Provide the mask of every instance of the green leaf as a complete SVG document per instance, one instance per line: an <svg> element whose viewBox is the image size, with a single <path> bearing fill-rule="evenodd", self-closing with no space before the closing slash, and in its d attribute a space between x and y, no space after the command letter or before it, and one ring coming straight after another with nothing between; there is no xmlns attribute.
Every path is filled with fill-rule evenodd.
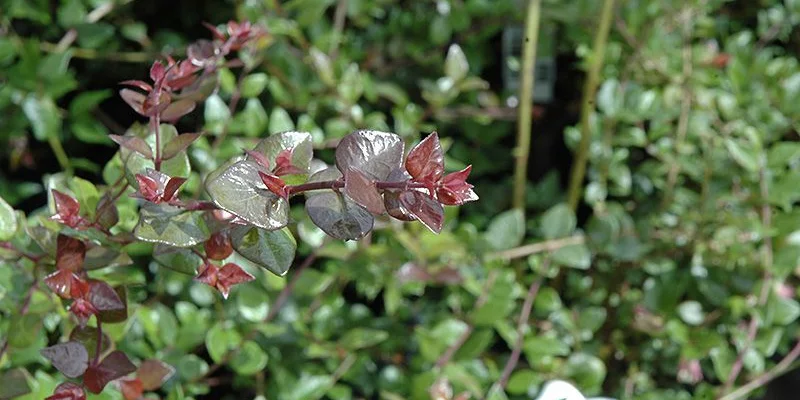
<svg viewBox="0 0 800 400"><path fill-rule="evenodd" d="M286 400L316 400L322 398L332 382L331 376L315 375L310 375L304 374L299 377L294 385L286 395Z"/></svg>
<svg viewBox="0 0 800 400"><path fill-rule="evenodd" d="M710 353L712 364L718 380L723 381L729 376L732 367L737 357L730 349L727 345L713 348Z"/></svg>
<svg viewBox="0 0 800 400"><path fill-rule="evenodd" d="M194 354L187 354L180 359L176 366L176 370L183 381L192 381L205 375L209 368L207 362Z"/></svg>
<svg viewBox="0 0 800 400"><path fill-rule="evenodd" d="M246 341L236 353L230 362L230 366L239 374L244 376L253 375L262 370L266 367L268 360L268 356L267 355L258 344L253 341Z"/></svg>
<svg viewBox="0 0 800 400"><path fill-rule="evenodd" d="M198 266L202 265L203 261L201 257L190 249L186 248L176 247L159 243L154 246L153 253L154 260L163 266L178 272L193 276L197 275L197 270Z"/></svg>
<svg viewBox="0 0 800 400"><path fill-rule="evenodd" d="M57 137L60 133L62 123L59 111L53 100L49 97L40 97L30 94L23 99L22 107L24 114L30 122L34 135L37 140L44 141L51 137Z"/></svg>
<svg viewBox="0 0 800 400"><path fill-rule="evenodd" d="M771 306L773 314L773 324L786 326L797 320L800 315L800 305L795 299L778 296L774 296L774 301L771 302Z"/></svg>
<svg viewBox="0 0 800 400"><path fill-rule="evenodd" d="M523 210L515 209L504 212L495 217L491 222L488 227L485 237L490 246L495 250L503 250L515 247L521 243L525 234L525 224Z"/></svg>
<svg viewBox="0 0 800 400"><path fill-rule="evenodd" d="M314 47L309 50L309 55L312 61L312 63L321 81L326 85L330 87L334 86L336 84L330 58L325 53Z"/></svg>
<svg viewBox="0 0 800 400"><path fill-rule="evenodd" d="M586 353L573 353L568 359L564 367L565 374L574 381L577 386L588 392L596 392L600 390L605 379L607 371L605 365L602 360L593 355Z"/></svg>
<svg viewBox="0 0 800 400"><path fill-rule="evenodd" d="M356 350L374 346L388 339L389 335L386 331L366 328L355 328L350 330L339 340L339 344L344 348L350 350Z"/></svg>
<svg viewBox="0 0 800 400"><path fill-rule="evenodd" d="M232 351L240 347L242 340L241 336L230 322L222 321L214 325L207 333L205 342L209 355L214 362L220 362L228 351Z"/></svg>
<svg viewBox="0 0 800 400"><path fill-rule="evenodd" d="M466 77L469 71L469 64L465 55L460 46L456 44L452 44L449 48L447 54L444 67L445 75L449 77L454 81L457 82Z"/></svg>
<svg viewBox="0 0 800 400"><path fill-rule="evenodd" d="M139 239L147 242L158 243L179 247L189 247L205 241L210 238L211 233L205 222L204 211L186 211L180 208L167 205L158 205L150 203L144 203L140 210L140 219L134 230L134 235Z"/></svg>
<svg viewBox="0 0 800 400"><path fill-rule="evenodd" d="M562 203L554 206L544 213L541 222L541 232L546 239L554 239L564 237L572 233L576 229L577 220L575 215L568 205Z"/></svg>
<svg viewBox="0 0 800 400"><path fill-rule="evenodd" d="M291 117L285 109L281 107L274 107L269 118L268 133L273 134L284 132L291 131L295 129L295 125Z"/></svg>
<svg viewBox="0 0 800 400"><path fill-rule="evenodd" d="M205 100L204 116L205 124L205 129L209 132L216 134L220 134L225 130L225 126L231 117L231 113L227 105L217 94L213 94Z"/></svg>
<svg viewBox="0 0 800 400"><path fill-rule="evenodd" d="M259 322L263 320L268 316L269 308L269 303L267 295L263 288L257 285L243 285L237 290L236 299L237 308L240 314L245 320L253 322Z"/></svg>
<svg viewBox="0 0 800 400"><path fill-rule="evenodd" d="M591 253L588 247L584 244L576 244L563 247L555 251L552 255L554 261L559 264L565 266L578 269L588 269L591 265Z"/></svg>
<svg viewBox="0 0 800 400"><path fill-rule="evenodd" d="M346 104L351 105L356 104L364 91L362 77L357 63L351 63L345 71L337 88L339 95Z"/></svg>
<svg viewBox="0 0 800 400"><path fill-rule="evenodd" d="M705 319L705 314L700 303L696 301L691 300L681 303L678 307L678 313L683 321L690 325L696 326L702 324Z"/></svg>
<svg viewBox="0 0 800 400"><path fill-rule="evenodd" d="M294 260L296 248L296 240L288 228L269 231L255 227L243 226L236 226L231 231L231 239L233 247L240 255L275 274L281 276L285 275Z"/></svg>
<svg viewBox="0 0 800 400"><path fill-rule="evenodd" d="M529 393L532 387L535 387L542 383L542 378L535 371L528 369L522 369L524 370L519 370L513 373L510 378L507 385L507 391L513 395L523 395Z"/></svg>
<svg viewBox="0 0 800 400"><path fill-rule="evenodd" d="M30 393L32 388L28 385L27 372L24 368L17 368L5 371L0 376L0 399L4 400L18 397Z"/></svg>
<svg viewBox="0 0 800 400"><path fill-rule="evenodd" d="M14 235L18 228L18 224L16 214L13 208L0 196L0 241L10 240Z"/></svg>
<svg viewBox="0 0 800 400"><path fill-rule="evenodd" d="M242 80L241 89L241 95L245 98L251 98L259 96L263 91L266 87L269 79L266 73L254 73L247 76Z"/></svg>
<svg viewBox="0 0 800 400"><path fill-rule="evenodd" d="M732 138L725 138L725 145L733 159L742 167L751 172L757 171L759 167L758 156L755 150L752 146L745 146Z"/></svg>

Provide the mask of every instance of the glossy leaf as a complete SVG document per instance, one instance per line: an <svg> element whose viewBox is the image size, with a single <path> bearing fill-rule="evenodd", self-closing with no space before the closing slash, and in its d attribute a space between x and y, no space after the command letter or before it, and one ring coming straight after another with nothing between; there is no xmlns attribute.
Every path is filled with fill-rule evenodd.
<svg viewBox="0 0 800 400"><path fill-rule="evenodd" d="M186 211L180 208L164 205L158 205L150 203L144 203L140 211L140 219L134 230L134 234L138 239L148 242L165 244L178 247L189 247L208 240L211 234L203 217L205 211Z"/></svg>
<svg viewBox="0 0 800 400"><path fill-rule="evenodd" d="M202 263L202 258L190 249L161 244L156 244L153 251L153 257L160 265L178 272L193 276L197 274L197 269Z"/></svg>
<svg viewBox="0 0 800 400"><path fill-rule="evenodd" d="M374 182L364 175L361 171L351 168L344 173L345 181L344 192L351 200L365 208L369 212L375 214L382 214L385 210L383 203L383 199Z"/></svg>
<svg viewBox="0 0 800 400"><path fill-rule="evenodd" d="M254 227L238 226L232 229L230 234L233 247L240 255L275 274L282 276L288 271L294 259L297 245L294 237L287 228L270 231Z"/></svg>
<svg viewBox="0 0 800 400"><path fill-rule="evenodd" d="M359 170L372 179L384 181L394 169L400 167L404 150L404 143L398 135L386 132L367 130L358 130L344 137L340 142L336 150L335 156L337 168L343 173L351 168Z"/></svg>
<svg viewBox="0 0 800 400"><path fill-rule="evenodd" d="M437 190L437 196L440 202L444 205L461 205L468 202L477 201L479 198L473 190L473 185L465 182L472 169L471 165L461 170L447 175L443 177Z"/></svg>
<svg viewBox="0 0 800 400"><path fill-rule="evenodd" d="M0 241L5 241L11 239L16 232L18 225L16 214L13 208L0 196Z"/></svg>
<svg viewBox="0 0 800 400"><path fill-rule="evenodd" d="M86 400L86 396L85 392L83 388L77 384L72 382L65 382L58 385L55 389L53 395L49 396L44 400Z"/></svg>
<svg viewBox="0 0 800 400"><path fill-rule="evenodd" d="M372 229L374 222L373 215L348 198L337 192L330 190L321 190L306 193L305 208L312 222L329 235L340 240L358 240L362 238ZM339 179L342 174L335 168L329 168L316 173L309 178L309 182L323 181Z"/></svg>
<svg viewBox="0 0 800 400"><path fill-rule="evenodd" d="M307 173L313 156L312 139L310 134L306 132L288 131L274 134L262 140L254 147L253 151L262 154L268 162L268 165L275 167L286 166L286 162L279 162L279 157L286 154L290 154L290 165L298 170L294 173Z"/></svg>
<svg viewBox="0 0 800 400"><path fill-rule="evenodd" d="M399 198L399 203L408 214L413 216L434 233L440 233L442 228L444 219L444 211L442 206L439 202L423 192L412 190L401 192Z"/></svg>
<svg viewBox="0 0 800 400"><path fill-rule="evenodd" d="M86 250L86 246L83 241L64 235L58 235L57 240L56 267L59 269L74 272L80 271L85 258Z"/></svg>
<svg viewBox="0 0 800 400"><path fill-rule="evenodd" d="M54 367L66 376L70 378L75 378L81 376L87 370L89 358L88 353L83 344L73 341L62 343L42 349L40 353L52 363Z"/></svg>
<svg viewBox="0 0 800 400"><path fill-rule="evenodd" d="M98 365L89 367L86 371L83 378L84 384L89 391L96 394L101 392L108 383L114 380L125 376L135 371L136 368L122 351L115 350L103 359Z"/></svg>
<svg viewBox="0 0 800 400"><path fill-rule="evenodd" d="M106 283L101 281L94 280L90 282L89 300L98 312L98 318L104 322L123 322L127 317L127 305L125 297L125 289L122 287L115 289Z"/></svg>
<svg viewBox="0 0 800 400"><path fill-rule="evenodd" d="M223 260L232 254L233 249L228 231L222 231L211 235L210 239L204 242L204 248L207 257L214 260Z"/></svg>
<svg viewBox="0 0 800 400"><path fill-rule="evenodd" d="M429 135L413 148L409 152L405 162L406 171L418 182L431 183L439 182L444 174L444 155L437 133L435 132Z"/></svg>
<svg viewBox="0 0 800 400"><path fill-rule="evenodd" d="M77 200L70 196L52 188L51 193L53 197L53 201L55 206L56 214L52 216L53 220L74 228L82 224L83 221L80 215L80 205Z"/></svg>

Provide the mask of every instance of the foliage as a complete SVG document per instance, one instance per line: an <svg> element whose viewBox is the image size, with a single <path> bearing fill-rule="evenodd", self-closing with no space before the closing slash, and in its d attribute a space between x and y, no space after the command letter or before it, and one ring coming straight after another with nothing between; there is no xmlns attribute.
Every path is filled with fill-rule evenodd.
<svg viewBox="0 0 800 400"><path fill-rule="evenodd" d="M0 0L0 133L10 171L48 172L41 178L0 176L0 399L162 398L416 399L531 398L543 393L547 380L567 379L588 395L644 399L745 399L792 366L798 355L797 189L800 70L796 56L800 2L771 0L757 2L627 0L617 5L596 94L588 98L584 125L564 129L564 143L578 153L581 131L590 133L580 210L569 207L556 174L526 186L527 209L508 209L512 186L513 88L501 88L496 70L519 62L499 58L496 39L510 21L521 22L518 2L510 0L234 2L232 14L190 12L192 26L229 17L242 22L211 26L211 39L198 41L136 20L140 1L66 0L55 2ZM591 65L593 34L602 1L543 1L542 22L559 25L559 51L577 55L581 70ZM532 150L563 133L549 131L547 115L533 125ZM106 114L113 101L130 106L135 113ZM47 171L35 167L50 157L60 164ZM125 129L131 114L148 120ZM117 97L107 86L125 80ZM108 76L100 91L91 76ZM557 93L558 98L577 99L581 93Z"/></svg>

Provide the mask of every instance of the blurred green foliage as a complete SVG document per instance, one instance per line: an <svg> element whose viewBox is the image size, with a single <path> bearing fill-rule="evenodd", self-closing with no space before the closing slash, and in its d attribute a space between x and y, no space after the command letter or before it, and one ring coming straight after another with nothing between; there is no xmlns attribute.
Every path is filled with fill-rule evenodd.
<svg viewBox="0 0 800 400"><path fill-rule="evenodd" d="M344 399L352 398L427 399L434 381L445 376L457 393L468 392L475 398L531 398L548 379L570 379L586 394L603 394L622 399L710 399L766 375L798 339L798 298L800 167L800 68L798 64L800 1L620 0L591 119L590 163L582 202L589 217L579 218L566 204L556 174L529 186L529 209L509 211L514 119L499 73L509 61L501 58L499 36L507 25L520 23L524 2L505 0L369 1L365 0L217 1L197 7L139 0L0 0L0 137L4 167L0 177L0 240L9 240L25 223L53 213L44 203L45 188L64 187L94 203L123 173L107 134L124 130L135 115L116 98L114 82L145 77L149 62L165 53L183 56L186 45L198 39L181 31L239 18L265 27L271 35L238 71L220 70L217 90L179 127L182 132L206 132L188 151L186 193L201 197L205 175L268 134L295 129L310 132L324 160L331 162L330 146L357 127L393 131L413 145L423 132L438 131L448 151L448 170L473 165L472 180L482 200L462 209L448 209L445 231L436 236L418 224L387 224L362 243L328 241L296 204L292 213L300 263L310 256L309 267L281 279L234 255L258 280L234 289L227 302L188 275L165 268L148 244L125 247L134 264L92 272L111 283L128 285L129 320L104 326L113 344L137 360L157 358L177 368L160 395L171 400L195 398ZM5 379L22 370L31 391L20 399L44 399L62 379L38 352L74 327L59 300L46 290L27 290L39 281L29 260L7 260L0 249L0 337L8 347L0 361ZM586 64L600 2L594 0L544 1L544 19L559 26L558 52L577 55L579 70ZM121 229L133 230L138 213L136 201L123 195L118 202ZM504 390L494 386L518 341L522 355ZM136 18L150 7L179 20L167 29ZM533 299L530 323L516 326L526 298ZM562 136L572 150L581 136L577 127L567 127ZM535 123L533 144L562 132L538 131ZM94 398L122 398L112 387ZM579 93L555 93L558 98L579 98ZM29 207L26 218L11 208Z"/></svg>

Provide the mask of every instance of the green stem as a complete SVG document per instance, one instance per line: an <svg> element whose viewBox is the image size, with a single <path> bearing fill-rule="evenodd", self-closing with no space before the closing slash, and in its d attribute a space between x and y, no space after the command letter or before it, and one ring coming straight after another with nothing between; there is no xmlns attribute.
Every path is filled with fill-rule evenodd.
<svg viewBox="0 0 800 400"><path fill-rule="evenodd" d="M594 100L596 91L599 84L600 72L604 59L610 29L612 13L614 6L614 0L605 0L595 38L592 57L587 80L584 86L581 113L581 140L576 154L569 185L568 198L568 204L574 210L576 209L581 197L588 159L589 146L591 141L591 134L589 125L591 112L594 108Z"/></svg>
<svg viewBox="0 0 800 400"><path fill-rule="evenodd" d="M527 176L527 166L529 157L531 138L532 112L535 67L540 18L541 0L529 0L526 21L523 51L522 55L523 59L521 74L521 83L519 103L519 114L517 146L516 148L513 193L513 207L521 210L525 210L525 204Z"/></svg>
<svg viewBox="0 0 800 400"><path fill-rule="evenodd" d="M59 138L58 138L56 134L49 134L48 137L48 142L51 148L55 155L57 160L61 167L68 175L72 175L73 171L69 161L69 158L66 153Z"/></svg>

